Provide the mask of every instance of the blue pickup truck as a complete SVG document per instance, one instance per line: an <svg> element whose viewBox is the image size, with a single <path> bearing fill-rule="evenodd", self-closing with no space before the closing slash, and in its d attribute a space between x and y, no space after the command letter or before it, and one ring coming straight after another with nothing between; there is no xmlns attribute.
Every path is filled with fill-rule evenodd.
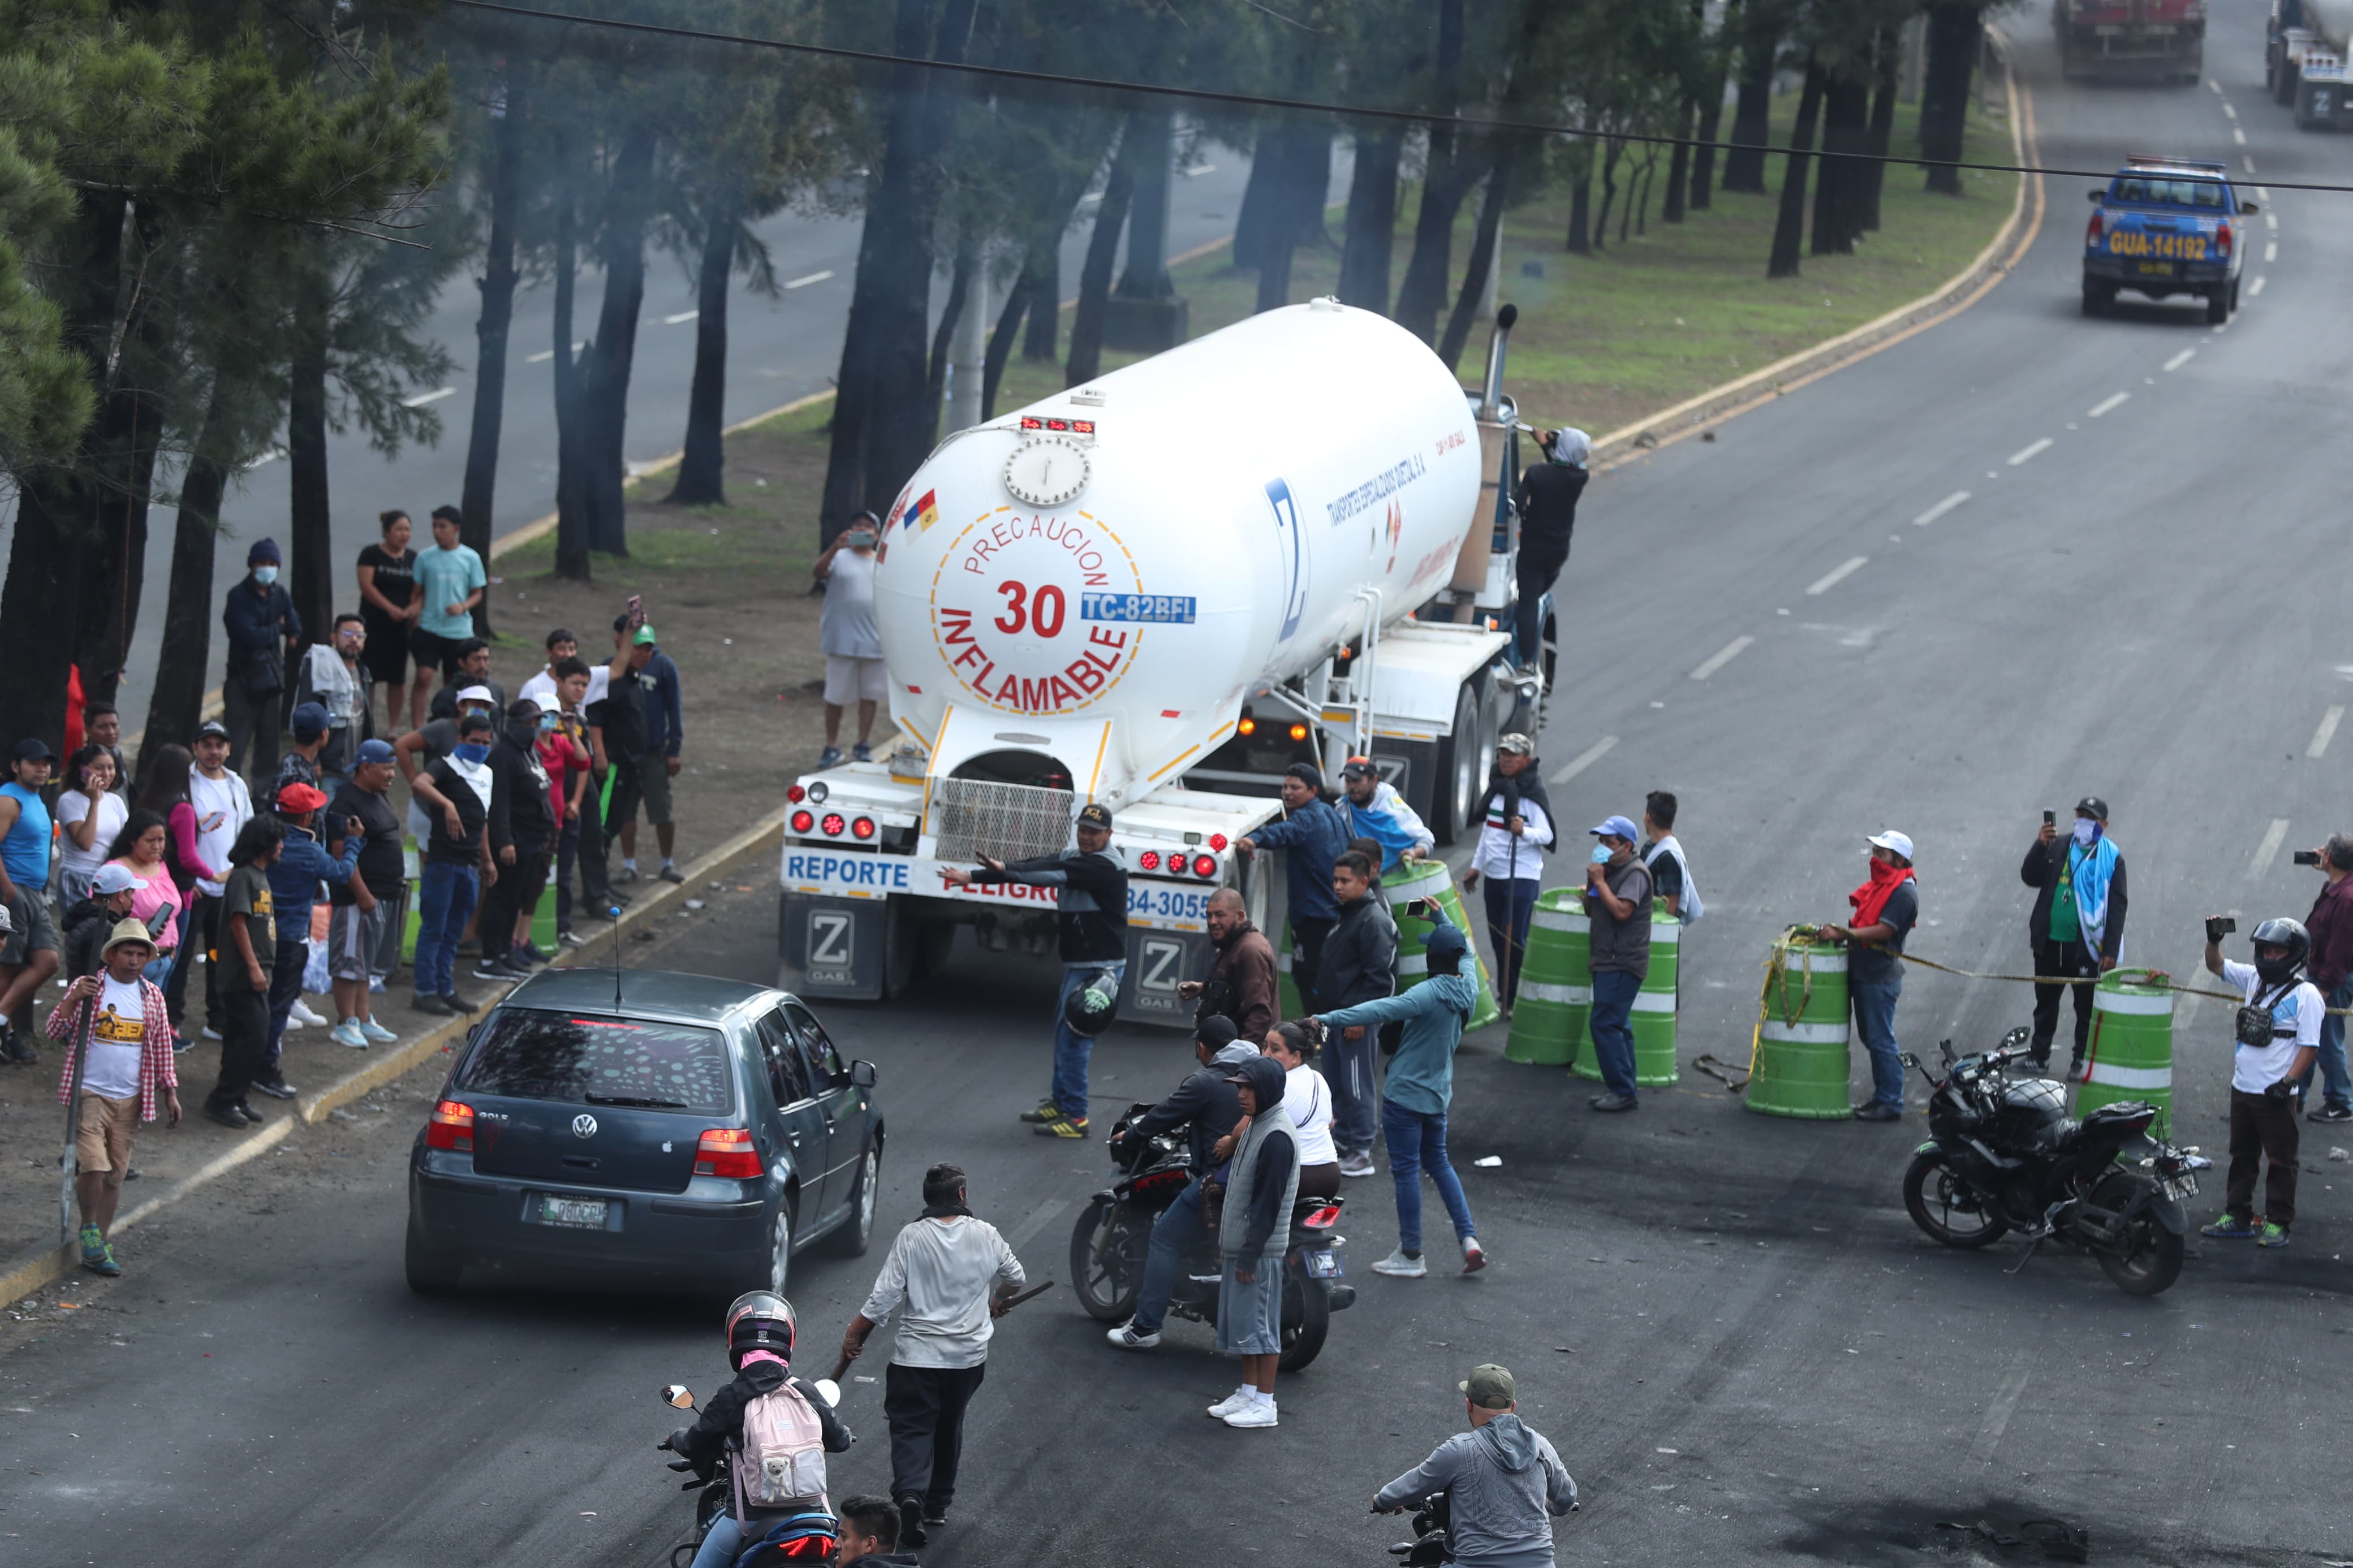
<svg viewBox="0 0 2353 1568"><path fill-rule="evenodd" d="M2223 163L2135 154L2106 188L2089 193L2096 210L2086 229L2082 278L2084 314L2094 317L2107 312L2121 288L2133 289L2159 301L2181 293L2206 300L2208 321L2221 325L2236 310L2247 238L2238 219L2257 212L2256 203L2240 199Z"/></svg>

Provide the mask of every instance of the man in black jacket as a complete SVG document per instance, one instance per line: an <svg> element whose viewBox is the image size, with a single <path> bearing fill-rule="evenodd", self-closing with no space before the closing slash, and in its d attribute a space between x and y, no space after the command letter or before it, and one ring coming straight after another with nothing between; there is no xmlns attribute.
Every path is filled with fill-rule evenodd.
<svg viewBox="0 0 2353 1568"><path fill-rule="evenodd" d="M286 588L277 583L280 568L280 551L273 539L257 541L248 551L247 576L229 590L221 616L229 649L223 684L224 720L230 742L229 771L248 773L258 793L266 792L278 770L280 728L280 697L285 686L285 658L302 636L302 623Z"/></svg>
<svg viewBox="0 0 2353 1568"><path fill-rule="evenodd" d="M1114 991L1124 976L1127 927L1127 874L1109 850L1113 819L1108 808L1092 802L1081 810L1076 820L1076 851L1010 863L983 855L981 871L944 868L943 878L949 887L986 886L1010 882L1057 889L1060 952L1066 969L1055 1009L1056 1030L1050 1094L1036 1110L1022 1114L1039 1135L1083 1140L1088 1129L1088 1078L1092 1039L1071 1028L1063 1013L1068 998L1099 973L1107 973Z"/></svg>
<svg viewBox="0 0 2353 1568"><path fill-rule="evenodd" d="M522 979L550 956L529 943L529 925L542 894L556 828L547 772L536 754L542 713L536 702L521 699L508 708L505 727L491 751L490 763L496 779L490 831L501 873L496 884L484 892L479 925L481 954L474 976L493 982Z"/></svg>
<svg viewBox="0 0 2353 1568"><path fill-rule="evenodd" d="M1515 656L1523 671L1534 669L1541 659L1541 605L1568 557L1578 500L1588 480L1589 439L1582 430L1566 428L1544 433L1538 439L1546 459L1527 468L1522 478L1518 498L1522 533L1516 565L1518 594L1515 629Z"/></svg>
<svg viewBox="0 0 2353 1568"><path fill-rule="evenodd" d="M2091 1028L2097 978L2117 964L2128 904L2125 858L2106 835L2108 807L2101 798L2087 795L2075 805L2073 831L2063 837L2050 819L2043 823L2021 868L2021 881L2039 889L2030 921L2030 943L2036 975L2080 977L2079 984L2036 984L2030 1062L2037 1070L2047 1068L2063 989L2074 992L2074 1029L2070 1077L2080 1073Z"/></svg>
<svg viewBox="0 0 2353 1568"><path fill-rule="evenodd" d="M1188 1134L1192 1179L1154 1224L1137 1304L1130 1321L1108 1331L1109 1342L1119 1348L1139 1351L1156 1347L1176 1272L1186 1258L1205 1245L1208 1235L1201 1209L1201 1183L1212 1166L1211 1152L1218 1142L1231 1132L1240 1115L1238 1090L1228 1079L1240 1065L1261 1055L1257 1044L1237 1037L1230 1019L1211 1014L1197 1023L1195 1048L1199 1068L1187 1078L1176 1092L1129 1124L1122 1146L1185 1126Z"/></svg>
<svg viewBox="0 0 2353 1568"><path fill-rule="evenodd" d="M1377 863L1353 849L1335 862L1334 889L1338 910L1337 922L1324 944L1318 973L1319 1009L1331 1012L1394 994L1398 933L1386 897L1375 880ZM1375 1173L1370 1152L1377 1123L1379 1089L1376 1062L1377 1032L1371 1026L1353 1026L1326 1042L1332 1059L1326 1070L1333 1091L1335 1118L1332 1131L1343 1176L1369 1176Z"/></svg>

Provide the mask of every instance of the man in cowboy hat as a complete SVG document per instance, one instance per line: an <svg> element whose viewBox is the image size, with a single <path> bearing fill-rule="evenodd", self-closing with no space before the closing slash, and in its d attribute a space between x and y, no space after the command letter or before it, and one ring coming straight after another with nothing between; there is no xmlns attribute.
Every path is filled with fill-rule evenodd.
<svg viewBox="0 0 2353 1568"><path fill-rule="evenodd" d="M121 1275L108 1237L116 1212L136 1123L154 1121L159 1094L174 1126L181 1120L171 1029L164 993L141 973L155 955L153 939L142 921L127 917L117 925L103 949L101 971L76 980L45 1022L49 1038L76 1047L66 1051L58 1100L75 1105L76 1195L82 1220L79 1237L83 1267L104 1277Z"/></svg>

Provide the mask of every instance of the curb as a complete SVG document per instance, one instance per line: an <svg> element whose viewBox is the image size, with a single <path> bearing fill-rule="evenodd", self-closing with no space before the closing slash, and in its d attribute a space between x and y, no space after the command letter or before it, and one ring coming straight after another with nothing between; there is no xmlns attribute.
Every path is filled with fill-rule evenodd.
<svg viewBox="0 0 2353 1568"><path fill-rule="evenodd" d="M2010 213L1996 235L1968 265L1937 289L1825 342L1819 343L1594 439L1592 468L1607 472L1796 390L1833 370L1876 353L1967 310L2005 277L2038 235L2043 211L2041 175L2021 174ZM2014 162L2024 163L2033 115L2031 93L2016 77L2013 46L2000 28L1988 28L2002 58Z"/></svg>
<svg viewBox="0 0 2353 1568"><path fill-rule="evenodd" d="M471 1017L453 1019L378 1058L320 1091L298 1098L292 1115L271 1120L265 1127L171 1185L119 1215L111 1234L117 1235L156 1215L284 1142L297 1126L313 1126L336 1110L408 1073L461 1039L475 1021ZM788 807L781 807L756 820L685 869L686 884L658 883L606 931L572 952L575 964L617 945L627 932L690 897L692 884L726 872L779 847ZM18 1257L0 1273L0 1302L12 1303L77 1271L79 1261L78 1243L69 1241Z"/></svg>

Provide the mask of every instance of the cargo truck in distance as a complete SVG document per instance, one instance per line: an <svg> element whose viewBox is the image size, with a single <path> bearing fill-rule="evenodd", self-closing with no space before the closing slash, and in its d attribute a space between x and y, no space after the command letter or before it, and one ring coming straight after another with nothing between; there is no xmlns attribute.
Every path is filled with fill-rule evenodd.
<svg viewBox="0 0 2353 1568"><path fill-rule="evenodd" d="M2195 84L2201 77L2207 0L2052 0L2052 17L2063 75L2068 79L2111 79Z"/></svg>
<svg viewBox="0 0 2353 1568"><path fill-rule="evenodd" d="M2267 26L2265 81L2276 102L2292 108L2294 122L2300 130L2336 129L2353 123L2353 80L2348 74L2348 46L2353 46L2353 0L2273 0Z"/></svg>
<svg viewBox="0 0 2353 1568"><path fill-rule="evenodd" d="M1444 844L1468 833L1498 735L1533 721L1555 659L1549 605L1536 668L1523 671L1513 658L1520 425L1502 381L1512 307L1499 310L1482 387L1467 392L1427 345L1382 316L1326 299L1263 313L945 439L913 477L883 520L875 611L897 731L886 757L803 775L790 788L779 905L780 968L801 995L875 999L901 995L943 960L960 924L990 951L1054 951L1054 889L1018 885L948 888L942 869L1062 851L1080 805L1100 802L1114 814L1113 849L1128 869L1130 935L1121 1017L1188 1023L1176 986L1203 970L1208 897L1236 887L1270 939L1281 939L1282 879L1270 856L1244 858L1237 841L1278 815L1281 775L1293 762L1315 762L1334 786L1346 756L1369 755Z"/></svg>

